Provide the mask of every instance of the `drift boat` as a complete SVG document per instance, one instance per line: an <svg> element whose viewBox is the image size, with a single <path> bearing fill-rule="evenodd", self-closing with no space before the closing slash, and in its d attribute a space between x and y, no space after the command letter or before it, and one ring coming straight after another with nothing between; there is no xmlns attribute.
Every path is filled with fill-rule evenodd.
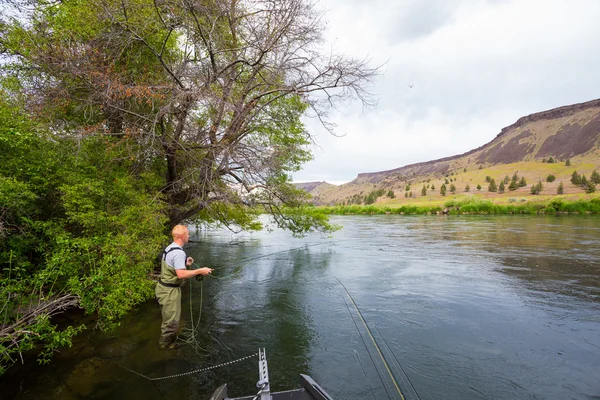
<svg viewBox="0 0 600 400"><path fill-rule="evenodd" d="M291 390L271 393L270 388L267 363L265 349L259 349L259 379L256 386L259 389L257 394L249 396L232 398L228 397L227 388L227 384L220 386L213 394L209 400L303 400L333 400L309 375L300 374L300 388Z"/></svg>

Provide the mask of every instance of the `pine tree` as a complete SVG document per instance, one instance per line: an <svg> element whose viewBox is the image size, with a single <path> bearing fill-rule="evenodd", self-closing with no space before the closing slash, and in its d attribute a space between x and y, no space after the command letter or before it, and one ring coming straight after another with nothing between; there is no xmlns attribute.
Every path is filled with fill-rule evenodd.
<svg viewBox="0 0 600 400"><path fill-rule="evenodd" d="M557 194L561 195L564 194L564 186L562 181L561 181L557 189Z"/></svg>
<svg viewBox="0 0 600 400"><path fill-rule="evenodd" d="M446 185L444 184L443 183L440 189L440 194L443 196L447 195L446 194Z"/></svg>
<svg viewBox="0 0 600 400"><path fill-rule="evenodd" d="M470 187L468 183L465 188L465 192L469 192L470 191Z"/></svg>
<svg viewBox="0 0 600 400"><path fill-rule="evenodd" d="M503 181L501 181L500 186L499 184L498 189L499 193L504 193L505 191L505 182Z"/></svg>
<svg viewBox="0 0 600 400"><path fill-rule="evenodd" d="M497 185L494 179L492 178L490 181L488 188L488 191L491 192L496 192L498 189Z"/></svg>
<svg viewBox="0 0 600 400"><path fill-rule="evenodd" d="M525 177L524 176L522 177L521 178L519 182L519 187L525 187L527 184Z"/></svg>

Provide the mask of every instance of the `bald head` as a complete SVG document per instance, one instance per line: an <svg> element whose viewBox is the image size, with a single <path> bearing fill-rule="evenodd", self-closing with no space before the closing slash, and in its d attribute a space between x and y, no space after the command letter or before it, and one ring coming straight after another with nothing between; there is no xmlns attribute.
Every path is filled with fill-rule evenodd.
<svg viewBox="0 0 600 400"><path fill-rule="evenodd" d="M183 225L176 225L172 230L172 234L173 240L181 240L181 239L185 240L187 235L189 235L189 232L187 227Z"/></svg>

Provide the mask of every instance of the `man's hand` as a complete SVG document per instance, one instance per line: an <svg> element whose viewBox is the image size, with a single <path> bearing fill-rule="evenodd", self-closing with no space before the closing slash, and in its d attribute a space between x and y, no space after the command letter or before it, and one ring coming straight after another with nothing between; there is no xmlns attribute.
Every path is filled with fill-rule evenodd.
<svg viewBox="0 0 600 400"><path fill-rule="evenodd" d="M192 265L193 265L194 261L195 260L191 257L188 257L186 260L186 266L188 266L188 267Z"/></svg>
<svg viewBox="0 0 600 400"><path fill-rule="evenodd" d="M204 267L200 268L195 270L193 270L197 272L197 275L207 275L211 273L212 273L213 269L207 267Z"/></svg>

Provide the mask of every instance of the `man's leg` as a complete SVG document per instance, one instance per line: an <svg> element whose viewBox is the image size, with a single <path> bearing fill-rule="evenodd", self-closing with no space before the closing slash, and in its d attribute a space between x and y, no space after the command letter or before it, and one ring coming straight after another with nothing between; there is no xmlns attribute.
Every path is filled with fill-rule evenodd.
<svg viewBox="0 0 600 400"><path fill-rule="evenodd" d="M181 292L180 288L169 288L158 284L156 291L157 298L161 308L162 319L161 330L161 335L159 341L159 346L162 348L166 348L170 346L175 342L179 328L179 322L181 314Z"/></svg>

